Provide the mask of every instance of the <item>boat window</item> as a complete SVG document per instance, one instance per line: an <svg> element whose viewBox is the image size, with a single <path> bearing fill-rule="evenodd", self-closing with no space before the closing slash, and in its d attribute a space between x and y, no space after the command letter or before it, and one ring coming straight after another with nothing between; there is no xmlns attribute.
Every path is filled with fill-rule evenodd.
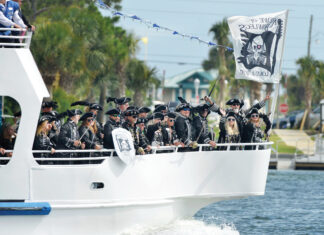
<svg viewBox="0 0 324 235"><path fill-rule="evenodd" d="M17 101L11 97L5 96L0 96L0 165L6 165L10 160L12 156L16 138L17 137L21 115L20 107Z"/></svg>

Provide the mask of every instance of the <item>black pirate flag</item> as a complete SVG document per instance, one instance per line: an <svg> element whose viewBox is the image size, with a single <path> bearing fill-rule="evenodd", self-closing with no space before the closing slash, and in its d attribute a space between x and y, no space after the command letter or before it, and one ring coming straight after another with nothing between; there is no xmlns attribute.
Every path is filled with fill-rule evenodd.
<svg viewBox="0 0 324 235"><path fill-rule="evenodd" d="M234 53L236 60L236 72L235 77L239 79L248 79L260 82L270 82L275 83L279 82L281 76L280 65L283 53L284 37L285 34L288 11L284 11L282 12L267 14L251 17L235 16L228 19L228 23L231 31L234 43Z"/></svg>
<svg viewBox="0 0 324 235"><path fill-rule="evenodd" d="M278 18L277 23L277 27L276 32L270 31L266 31L260 34L251 33L244 30L240 30L242 31L241 35L243 44L244 45L241 50L241 54L242 56L238 58L238 62L243 64L247 69L251 69L255 67L259 67L263 68L267 70L272 74L273 74L276 63L276 56L278 45L279 40L282 35L282 20Z"/></svg>

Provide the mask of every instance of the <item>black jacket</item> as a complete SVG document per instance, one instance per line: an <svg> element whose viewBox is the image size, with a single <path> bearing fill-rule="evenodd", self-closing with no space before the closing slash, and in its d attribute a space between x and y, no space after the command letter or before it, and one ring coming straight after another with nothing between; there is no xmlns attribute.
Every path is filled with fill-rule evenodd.
<svg viewBox="0 0 324 235"><path fill-rule="evenodd" d="M74 141L81 139L78 131L77 126L73 121L69 120L68 120L61 128L58 140L58 148L61 149L80 149L81 147L82 146L75 147L74 145Z"/></svg>
<svg viewBox="0 0 324 235"><path fill-rule="evenodd" d="M249 122L244 126L243 134L242 138L242 142L247 143L257 143L262 142L263 137L264 139L264 134L265 133L269 133L268 132L271 128L271 123L267 115L263 114L259 114L260 118L262 118L266 126L265 130L263 134L263 132L260 127L255 126L253 123Z"/></svg>
<svg viewBox="0 0 324 235"><path fill-rule="evenodd" d="M180 142L184 143L187 146L189 146L192 141L192 128L190 120L186 117L180 114L176 117L175 123L175 127L176 133L179 138Z"/></svg>
<svg viewBox="0 0 324 235"><path fill-rule="evenodd" d="M110 119L105 123L103 132L104 136L104 139L103 144L104 148L109 149L114 149L114 145L112 135L112 131L117 128L119 127L119 123L116 123L114 120Z"/></svg>
<svg viewBox="0 0 324 235"><path fill-rule="evenodd" d="M198 115L193 118L193 124L192 122L193 130L193 140L198 140L197 142L200 144L207 144L211 141L210 137L211 135L208 129L208 123L207 119Z"/></svg>
<svg viewBox="0 0 324 235"><path fill-rule="evenodd" d="M88 127L84 126L80 126L78 130L79 132L79 136L82 137L80 141L85 143L85 149L95 149L95 148L96 145L100 145L99 139L97 138L96 134L91 131Z"/></svg>
<svg viewBox="0 0 324 235"><path fill-rule="evenodd" d="M33 145L33 149L36 150L50 150L55 147L53 143L51 142L49 137L43 134L42 134L35 136L34 144Z"/></svg>
<svg viewBox="0 0 324 235"><path fill-rule="evenodd" d="M161 125L160 123L158 123L154 124L148 125L146 135L149 142L150 143L152 143L154 138L154 135L157 130L159 130L159 129Z"/></svg>
<svg viewBox="0 0 324 235"><path fill-rule="evenodd" d="M33 150L52 150L50 149L55 148L55 145L53 144L48 136L43 134L41 134L36 136L35 137L33 146ZM48 153L42 153L38 154L34 153L35 157L49 157L50 154Z"/></svg>

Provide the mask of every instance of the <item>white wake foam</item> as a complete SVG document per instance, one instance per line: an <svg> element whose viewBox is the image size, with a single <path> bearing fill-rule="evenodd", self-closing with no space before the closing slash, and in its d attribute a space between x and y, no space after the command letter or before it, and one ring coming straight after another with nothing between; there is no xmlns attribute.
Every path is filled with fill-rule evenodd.
<svg viewBox="0 0 324 235"><path fill-rule="evenodd" d="M158 227L154 227L146 228L138 226L129 230L125 230L121 235L201 235L239 235L239 233L234 226L224 224L220 225L206 225L203 221L193 220L179 220L164 226Z"/></svg>

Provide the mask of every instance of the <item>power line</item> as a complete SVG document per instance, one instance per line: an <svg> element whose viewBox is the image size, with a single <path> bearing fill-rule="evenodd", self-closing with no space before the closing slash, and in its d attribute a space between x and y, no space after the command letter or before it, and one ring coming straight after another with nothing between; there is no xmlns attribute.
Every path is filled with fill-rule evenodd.
<svg viewBox="0 0 324 235"><path fill-rule="evenodd" d="M181 58L192 58L207 59L209 59L204 56L188 55L170 54L149 54L146 56L150 57L164 57ZM294 61L297 59L283 59L283 61ZM145 56L144 54L139 54L139 56ZM180 61L179 63L181 63Z"/></svg>
<svg viewBox="0 0 324 235"><path fill-rule="evenodd" d="M170 64L174 64L183 66L184 65L194 65L201 66L201 63L186 62L182 61L172 61L156 60L146 60L149 62L153 63ZM297 68L288 67L284 67L281 69L286 70L297 70Z"/></svg>

